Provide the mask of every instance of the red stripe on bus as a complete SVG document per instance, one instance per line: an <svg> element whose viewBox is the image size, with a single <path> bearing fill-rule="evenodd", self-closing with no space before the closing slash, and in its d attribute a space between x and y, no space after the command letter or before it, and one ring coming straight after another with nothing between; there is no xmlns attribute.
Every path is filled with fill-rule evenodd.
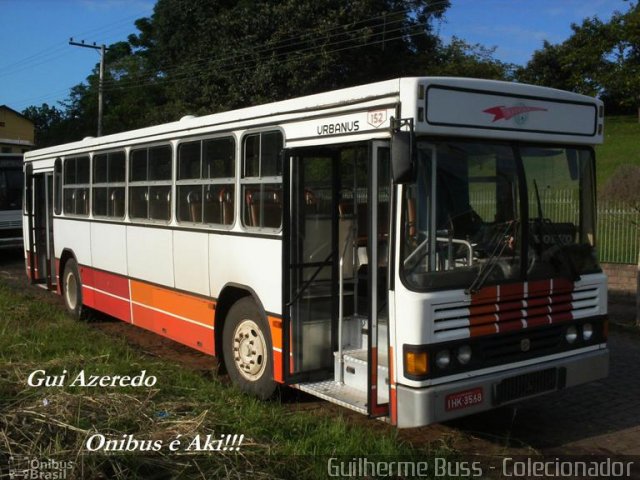
<svg viewBox="0 0 640 480"><path fill-rule="evenodd" d="M61 295L62 293L61 281L60 272L60 260L59 258L55 258L55 268L56 288L56 292Z"/></svg>
<svg viewBox="0 0 640 480"><path fill-rule="evenodd" d="M519 320L514 320L505 322L501 322L498 327L500 333L511 332L518 331L526 328L521 319L517 319Z"/></svg>
<svg viewBox="0 0 640 480"><path fill-rule="evenodd" d="M97 289L123 298L130 299L129 284L128 279L122 276L88 268L89 267L83 267L84 270L91 271L91 279L92 283L89 283L83 279L83 284L93 287Z"/></svg>
<svg viewBox="0 0 640 480"><path fill-rule="evenodd" d="M98 309L97 305L96 307L95 293L93 289L88 288L84 284L82 287L82 303L88 307ZM106 311L105 313L111 313Z"/></svg>
<svg viewBox="0 0 640 480"><path fill-rule="evenodd" d="M524 296L525 284L523 283L517 283L513 284L505 284L500 286L500 299L512 297L521 298Z"/></svg>
<svg viewBox="0 0 640 480"><path fill-rule="evenodd" d="M91 290L83 286L83 297L86 292L91 292L91 296L93 304L89 305L87 301L83 299L83 301L86 305L106 313L120 320L131 323L130 306L129 300L117 298L96 290Z"/></svg>
<svg viewBox="0 0 640 480"><path fill-rule="evenodd" d="M390 393L390 419L392 425L397 425L397 414L398 410L396 386L394 370L394 350L392 346L389 346L389 352L388 356L389 364L389 381Z"/></svg>
<svg viewBox="0 0 640 480"><path fill-rule="evenodd" d="M507 312L503 312L497 313L498 317L498 322L503 323L509 321L515 320L519 320L526 317L521 310L514 310Z"/></svg>
<svg viewBox="0 0 640 480"><path fill-rule="evenodd" d="M538 280L534 281L528 282L528 286L527 291L529 297L534 296L542 296L540 295L546 296L551 293L551 280Z"/></svg>
<svg viewBox="0 0 640 480"><path fill-rule="evenodd" d="M490 323L492 324L474 326L470 327L470 336L475 337L495 334L499 332L497 323Z"/></svg>
<svg viewBox="0 0 640 480"><path fill-rule="evenodd" d="M490 287L485 287L481 289L476 293L472 294L471 299L471 303L472 305L480 303L487 303L488 301L495 302L498 297L498 286L488 286Z"/></svg>

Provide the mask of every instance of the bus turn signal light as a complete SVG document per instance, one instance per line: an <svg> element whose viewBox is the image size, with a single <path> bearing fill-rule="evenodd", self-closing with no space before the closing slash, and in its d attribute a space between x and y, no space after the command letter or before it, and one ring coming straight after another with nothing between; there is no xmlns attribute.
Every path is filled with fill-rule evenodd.
<svg viewBox="0 0 640 480"><path fill-rule="evenodd" d="M405 359L406 373L410 375L417 376L422 376L428 374L429 370L428 360L428 356L427 352L423 351L406 351L405 354Z"/></svg>

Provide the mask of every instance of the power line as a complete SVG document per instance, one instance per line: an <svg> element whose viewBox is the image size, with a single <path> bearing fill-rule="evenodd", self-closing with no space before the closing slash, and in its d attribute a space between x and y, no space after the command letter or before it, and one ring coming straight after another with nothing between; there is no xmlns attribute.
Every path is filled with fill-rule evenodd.
<svg viewBox="0 0 640 480"><path fill-rule="evenodd" d="M306 53L302 53L300 60L310 59L316 56L336 53L353 49L361 48L374 45L380 45L384 42L389 42L401 39L414 37L422 34L424 32L420 31L419 32L409 33L405 34L369 42L366 44L343 47L327 51L318 51ZM173 77L160 78L145 82L138 82L134 85L120 86L112 86L104 90L107 91L130 90L142 87L162 84L168 85L184 81L185 75L182 75L177 78ZM226 70L226 73L231 74L244 71L256 64L259 60L249 62L245 62L245 65L238 65L234 68ZM191 78L199 78L207 76L208 72L191 74ZM272 63L272 66L279 66L289 61L285 58ZM277 56L281 57L289 54L285 53Z"/></svg>
<svg viewBox="0 0 640 480"><path fill-rule="evenodd" d="M6 65L0 66L0 78L9 75L20 72L33 67L58 59L67 54L57 55L61 52L68 52L66 44L62 42L56 43L48 47L35 53ZM147 10L128 16L94 29L75 35L73 37L79 37L100 32L104 33L115 30L119 27L113 27L116 25L121 25L131 21L131 19L138 17L146 12Z"/></svg>
<svg viewBox="0 0 640 480"><path fill-rule="evenodd" d="M271 53L271 60L280 58L285 55L301 55L305 58L312 58L317 55L322 54L326 55L355 48L361 48L368 45L380 45L403 38L407 39L426 33L424 28L417 32L394 36L387 35L402 31L408 14L414 10L409 9L400 11L376 15L347 24L334 25L329 27L308 29L297 35L258 49L249 46L244 50L225 57L213 59L207 55L179 65L161 65L154 74L163 73L164 78L157 77L150 80L145 74L130 76L125 80L103 80L103 91L125 90L162 83L169 84L181 81L188 76L199 78L205 76L208 72L194 73L190 70L200 65L206 66L219 64L223 69L227 64L232 66L226 73L233 73L245 70L261 61L257 56L265 57ZM381 27L385 30L381 39L347 47L328 50L325 47L338 46L358 41L354 38L332 41L342 36L352 36ZM278 50L289 49L314 42L323 42L321 46L321 52L311 53L303 53L320 48L317 46L312 46L302 49L278 53ZM432 7L448 4L448 0L440 0L428 6ZM384 21L368 25L366 23L381 19ZM399 23L403 26L393 29L388 28ZM421 27L422 23L407 28ZM247 60L246 55L255 57ZM279 60L276 65L285 63ZM390 20L389 16L397 18Z"/></svg>
<svg viewBox="0 0 640 480"><path fill-rule="evenodd" d="M294 37L297 41L290 43L291 38L272 45L257 49L250 46L229 56L212 59L208 56L182 64L170 69L159 69L165 75L172 78L195 75L191 70L200 65L210 67L216 65L223 69L226 63L236 68L240 64L255 63L258 55L266 56L277 52L276 56L299 54L306 51L334 46L359 41L354 36L360 33L365 33L369 30L387 26L384 35L396 33L409 28L421 28L420 32L414 33L412 37L424 32L419 24L408 28L404 23L406 19L404 17L389 22L388 20L356 29L351 29L332 34L323 38L316 38L304 39L304 34ZM124 81L118 80L105 80L105 87L109 89L114 86L124 86L138 82L144 76L137 76ZM320 46L314 45L301 49L277 53L280 50L301 45L308 45L320 41L324 42ZM361 23L382 18L384 16L380 15L357 22ZM372 32L374 36L382 35L384 32ZM250 55L255 58L245 60L246 55ZM395 28L388 28L394 24L401 24ZM335 30L345 26L338 26L328 30ZM384 45L385 39L383 35L381 44ZM330 41L336 38L341 38L340 40ZM401 15L407 12L397 12ZM367 41L363 46L371 43ZM387 37L387 41L393 40Z"/></svg>

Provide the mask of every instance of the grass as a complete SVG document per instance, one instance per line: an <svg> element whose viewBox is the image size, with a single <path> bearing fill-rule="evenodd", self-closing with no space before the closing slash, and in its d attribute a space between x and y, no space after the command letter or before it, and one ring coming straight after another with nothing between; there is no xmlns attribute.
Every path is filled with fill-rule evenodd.
<svg viewBox="0 0 640 480"><path fill-rule="evenodd" d="M598 188L602 188L608 179L620 165L627 164L640 165L640 143L638 140L640 137L640 123L637 116L611 116L605 118L604 127L604 143L596 147L596 154L597 166L596 168Z"/></svg>
<svg viewBox="0 0 640 480"><path fill-rule="evenodd" d="M244 478L249 471L252 478L326 478L328 456L376 456L424 461L427 456L443 452L419 450L399 440L396 431L371 422L363 425L343 417L294 410L277 401L263 402L254 399L225 384L214 374L197 372L161 359L147 357L127 345L124 339L109 337L88 324L73 321L64 314L59 306L35 300L30 290L18 292L0 286L0 453L75 462L74 476L86 478ZM45 370L50 375L60 375L67 369L67 386L83 368L87 375L134 375L144 370L158 379L152 388L115 387L93 388L69 387L28 387L26 378L35 370ZM217 452L195 455L170 453L167 448L171 440L179 438L190 440L199 435L203 438L209 434L217 439L226 434L245 435L241 449L234 453ZM97 433L119 441L127 433L137 440L162 440L162 449L158 452L106 453L102 451L88 452L86 440Z"/></svg>

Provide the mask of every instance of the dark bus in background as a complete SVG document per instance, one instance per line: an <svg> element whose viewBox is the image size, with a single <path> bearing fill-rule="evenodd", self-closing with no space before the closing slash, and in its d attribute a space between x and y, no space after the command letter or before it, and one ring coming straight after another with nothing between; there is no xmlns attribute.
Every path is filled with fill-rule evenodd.
<svg viewBox="0 0 640 480"><path fill-rule="evenodd" d="M17 248L23 246L22 235L22 193L24 181L23 166L23 158L22 154L9 153L0 153L0 249Z"/></svg>

